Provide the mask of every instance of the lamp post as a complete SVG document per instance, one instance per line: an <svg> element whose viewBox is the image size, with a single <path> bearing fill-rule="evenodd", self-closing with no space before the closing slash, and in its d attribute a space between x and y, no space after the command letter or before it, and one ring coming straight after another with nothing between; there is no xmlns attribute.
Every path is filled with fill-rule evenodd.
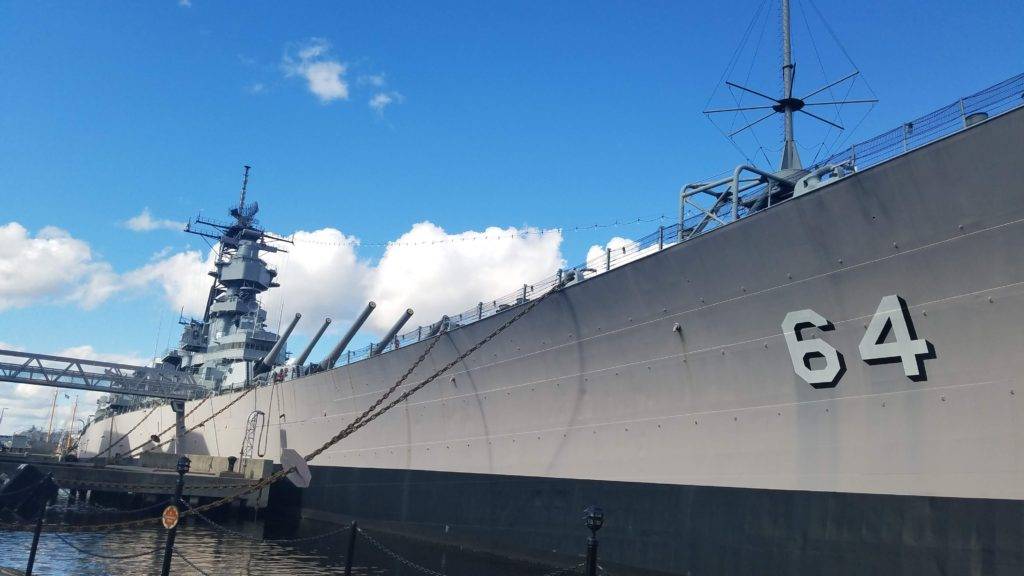
<svg viewBox="0 0 1024 576"><path fill-rule="evenodd" d="M585 572L586 576L597 576L597 559L598 541L596 537L596 533L603 525L604 517L604 513L603 509L594 505L590 505L584 511L584 519L587 527L591 532L587 542L587 551Z"/></svg>

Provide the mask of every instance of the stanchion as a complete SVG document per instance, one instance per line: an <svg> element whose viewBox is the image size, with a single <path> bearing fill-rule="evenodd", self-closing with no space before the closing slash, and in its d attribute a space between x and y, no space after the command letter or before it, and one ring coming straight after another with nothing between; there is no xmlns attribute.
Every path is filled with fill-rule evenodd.
<svg viewBox="0 0 1024 576"><path fill-rule="evenodd" d="M168 530L161 574L163 576L168 576L169 574L177 526L180 515L179 507L182 501L182 496L184 484L184 478L190 467L190 461L187 457L183 456L178 459L176 469L178 476L173 503L165 509L162 519L163 524Z"/></svg>
<svg viewBox="0 0 1024 576"><path fill-rule="evenodd" d="M587 527L591 532L587 542L587 550L585 568L585 572L586 576L597 576L597 561L598 541L596 537L597 531L602 527L604 518L603 510L599 507L592 505L584 509L584 519Z"/></svg>
<svg viewBox="0 0 1024 576"><path fill-rule="evenodd" d="M57 495L58 489L51 473L45 475L37 468L30 464L20 464L10 480L0 484L0 510L11 509L18 518L26 522L35 521L31 546L25 572L28 576L32 574L47 506Z"/></svg>
<svg viewBox="0 0 1024 576"><path fill-rule="evenodd" d="M354 558L355 547L358 530L358 526L356 521L352 521L350 528L350 532L347 551L345 559L345 567L344 576L351 576L352 566Z"/></svg>
<svg viewBox="0 0 1024 576"><path fill-rule="evenodd" d="M33 572L34 563L47 506L51 498L56 494L57 488L51 473L47 475L40 485L36 492L36 497L40 499L37 511L38 515L34 529L30 551L25 573L26 576L31 576Z"/></svg>

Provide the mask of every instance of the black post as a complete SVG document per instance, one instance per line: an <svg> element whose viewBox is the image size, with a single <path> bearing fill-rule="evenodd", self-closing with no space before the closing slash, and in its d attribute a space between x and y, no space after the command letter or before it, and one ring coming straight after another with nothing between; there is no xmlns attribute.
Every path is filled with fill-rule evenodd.
<svg viewBox="0 0 1024 576"><path fill-rule="evenodd" d="M592 535L588 537L587 546L586 567L585 576L597 576L597 556L598 542L595 535Z"/></svg>
<svg viewBox="0 0 1024 576"><path fill-rule="evenodd" d="M597 561L598 541L596 537L597 531L602 527L604 518L603 510L599 507L591 505L584 510L584 519L587 527L592 532L587 541L587 552L585 568L585 572L586 576L597 576Z"/></svg>
<svg viewBox="0 0 1024 576"><path fill-rule="evenodd" d="M185 474L189 471L190 465L190 461L186 456L181 456L178 460L176 470L179 476L176 484L174 500L172 505L177 508L181 505ZM168 576L170 568L177 526L177 520L174 525L168 529L162 568L161 572L162 576Z"/></svg>
<svg viewBox="0 0 1024 576"><path fill-rule="evenodd" d="M52 479L52 472L42 482L39 491L41 497L38 510L38 516L34 530L33 537L25 573L26 576L31 576L33 572L33 568L46 510L47 506L52 495L56 493L56 486Z"/></svg>
<svg viewBox="0 0 1024 576"><path fill-rule="evenodd" d="M25 572L26 576L32 576L34 563L43 523L47 502L44 500L41 505L39 511L39 516L35 525L31 547L27 565Z"/></svg>
<svg viewBox="0 0 1024 576"><path fill-rule="evenodd" d="M345 561L345 567L344 576L351 576L352 566L354 558L355 547L358 529L357 521L353 521L351 524L348 546Z"/></svg>

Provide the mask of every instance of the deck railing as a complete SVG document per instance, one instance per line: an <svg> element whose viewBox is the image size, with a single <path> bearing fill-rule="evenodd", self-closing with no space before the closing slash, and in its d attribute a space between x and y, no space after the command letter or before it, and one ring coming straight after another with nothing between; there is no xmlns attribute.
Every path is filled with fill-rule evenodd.
<svg viewBox="0 0 1024 576"><path fill-rule="evenodd" d="M857 172L962 130L980 122L1024 105L1024 74L1020 74L948 105L887 132L853 145L807 169L850 161ZM665 226L639 239L614 248L608 248L601 256L574 267L562 270L540 281L526 284L512 292L494 300L481 302L469 309L449 317L452 328L469 324L515 307L544 293L569 275L574 278L570 283L577 283L625 264L693 237L686 233L703 220L703 213L684 214L683 223ZM416 343L429 335L431 326L421 326L397 337L387 345L386 351ZM343 355L338 363L345 364L370 357L370 345ZM731 215L723 215L723 222L701 229L699 235L730 222ZM763 192L763 186L745 191L740 198L748 198ZM735 219L741 219L750 213L748 209L740 208Z"/></svg>

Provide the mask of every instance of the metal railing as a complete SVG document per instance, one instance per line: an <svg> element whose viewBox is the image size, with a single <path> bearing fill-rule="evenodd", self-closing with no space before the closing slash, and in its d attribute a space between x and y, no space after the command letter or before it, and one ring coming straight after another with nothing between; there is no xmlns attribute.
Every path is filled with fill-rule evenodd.
<svg viewBox="0 0 1024 576"><path fill-rule="evenodd" d="M976 123L1020 107L1024 104L1024 74L1020 74L902 125L894 129L851 146L806 169L809 173L820 167L847 163L856 171L863 170L967 128ZM745 217L756 210L742 205L745 200L765 193L765 184L741 191L739 205L734 212L724 211L718 219L708 224L705 213L698 211L683 214L681 223L661 227L653 233L615 248L607 248L602 255L572 268L560 270L554 275L537 282L526 284L514 291L494 300L479 303L474 307L449 317L449 328L467 325L516 307L544 293L569 275L571 279L567 284L577 283L663 249ZM397 337L386 345L385 352L419 342L431 333L432 326L421 326ZM350 350L339 359L339 366L370 357L370 345L357 350Z"/></svg>

